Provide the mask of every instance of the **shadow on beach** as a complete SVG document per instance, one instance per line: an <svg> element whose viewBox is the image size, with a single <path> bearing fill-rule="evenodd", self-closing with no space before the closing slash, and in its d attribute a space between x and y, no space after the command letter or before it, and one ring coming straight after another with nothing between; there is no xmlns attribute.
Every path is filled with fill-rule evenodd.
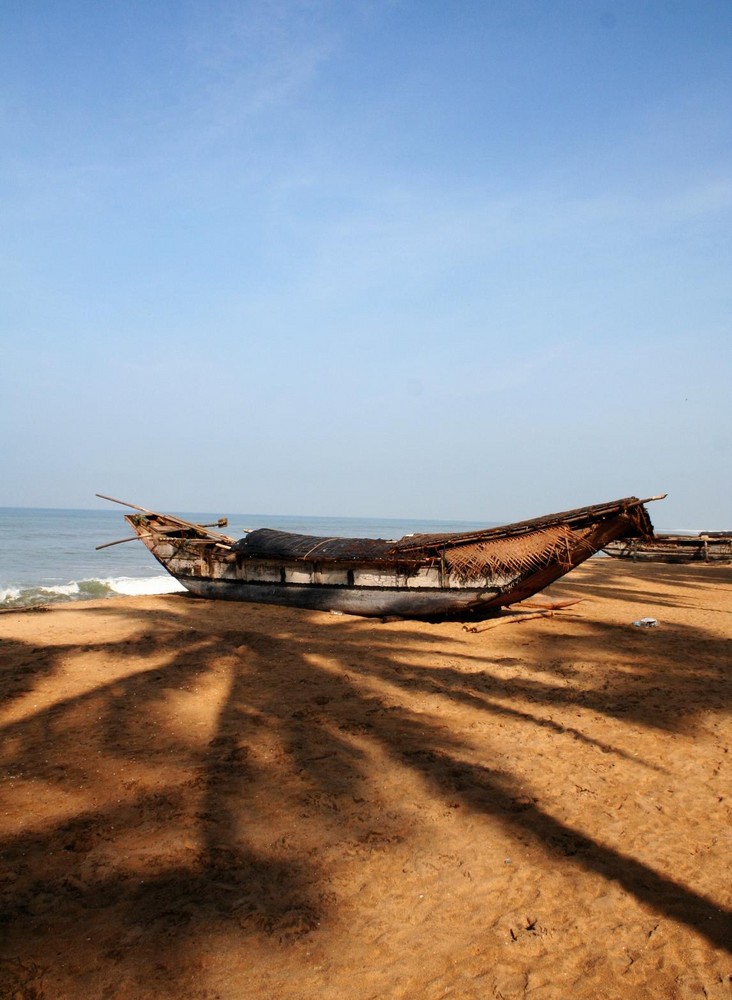
<svg viewBox="0 0 732 1000"><path fill-rule="evenodd" d="M304 942L342 932L341 908L353 908L359 892L339 881L343 865L358 864L365 879L373 857L424 849L413 816L424 799L439 814L481 819L545 857L550 866L573 866L621 889L660 917L681 924L716 948L732 952L732 915L707 891L564 819L525 787L530 745L602 755L591 759L665 774L669 762L636 755L633 732L690 734L706 712L729 712L732 701L728 639L677 623L648 637L587 614L566 629L560 619L521 624L507 632L466 633L458 624L383 623L323 614L199 601L178 595L154 600L105 602L73 610L85 639L34 642L10 637L1 642L5 806L18 819L2 836L2 928L0 996L40 997L60 968L91 995L126 995L112 989L156 989L194 996L191 977L206 975L209 949L234 938L240 947L303 948ZM669 581L690 593L731 578L728 571L658 567L648 587L648 604L670 607ZM638 601L623 573L591 567L579 587L606 601ZM496 740L502 726L516 727L516 762ZM600 649L619 669L586 669Z"/></svg>

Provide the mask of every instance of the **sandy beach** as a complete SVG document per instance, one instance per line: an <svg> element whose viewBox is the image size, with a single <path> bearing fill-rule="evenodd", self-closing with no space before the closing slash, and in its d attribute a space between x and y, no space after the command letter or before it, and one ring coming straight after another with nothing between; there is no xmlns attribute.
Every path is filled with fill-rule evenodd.
<svg viewBox="0 0 732 1000"><path fill-rule="evenodd" d="M1 1000L318 998L359 1000L457 998L732 998L732 567L636 566L598 559L582 566L542 596L581 602L550 616L505 616L468 630L459 623L384 622L313 612L195 600L182 595L106 600L0 615L1 754L0 993ZM644 615L658 619L655 629L632 625Z"/></svg>

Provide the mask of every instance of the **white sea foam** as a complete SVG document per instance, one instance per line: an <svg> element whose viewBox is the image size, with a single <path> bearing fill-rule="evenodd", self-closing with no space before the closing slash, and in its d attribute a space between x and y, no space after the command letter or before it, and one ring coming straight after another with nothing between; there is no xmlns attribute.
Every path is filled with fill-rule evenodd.
<svg viewBox="0 0 732 1000"><path fill-rule="evenodd" d="M72 581L65 585L39 586L37 589L42 592L60 597L74 597L80 593L80 586L78 582Z"/></svg>
<svg viewBox="0 0 732 1000"><path fill-rule="evenodd" d="M108 579L101 581L116 593L125 596L145 596L179 592L186 589L177 580L168 575L162 575L148 578L136 578L124 577Z"/></svg>
<svg viewBox="0 0 732 1000"><path fill-rule="evenodd" d="M119 596L145 596L179 592L185 589L177 580L167 574L153 577L135 577L89 578L64 584L27 586L11 585L0 587L0 607L11 608L18 608L63 602L97 599Z"/></svg>

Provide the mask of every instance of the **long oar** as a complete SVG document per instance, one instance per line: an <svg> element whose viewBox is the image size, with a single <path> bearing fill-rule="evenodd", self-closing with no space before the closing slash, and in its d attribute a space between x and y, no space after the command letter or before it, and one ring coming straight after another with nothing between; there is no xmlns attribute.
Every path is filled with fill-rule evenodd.
<svg viewBox="0 0 732 1000"><path fill-rule="evenodd" d="M155 512L134 504L101 494L97 493L95 495L99 498L125 506L139 511L146 514L154 514Z"/></svg>

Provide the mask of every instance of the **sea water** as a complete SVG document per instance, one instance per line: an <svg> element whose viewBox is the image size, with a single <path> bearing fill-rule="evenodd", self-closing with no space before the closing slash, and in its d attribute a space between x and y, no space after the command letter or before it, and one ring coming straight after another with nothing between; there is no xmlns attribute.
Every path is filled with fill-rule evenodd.
<svg viewBox="0 0 732 1000"><path fill-rule="evenodd" d="M122 518L123 508L84 510L21 508L0 508L0 609L124 595L128 596L171 593L184 588L162 568L138 539L97 551L96 546L132 535L132 531ZM399 520L213 513L175 513L189 520L203 523L214 522L221 516L228 517L228 527L220 530L234 537L241 537L246 530L267 527L314 535L396 539L413 532L443 532L469 530L490 525L458 521Z"/></svg>

